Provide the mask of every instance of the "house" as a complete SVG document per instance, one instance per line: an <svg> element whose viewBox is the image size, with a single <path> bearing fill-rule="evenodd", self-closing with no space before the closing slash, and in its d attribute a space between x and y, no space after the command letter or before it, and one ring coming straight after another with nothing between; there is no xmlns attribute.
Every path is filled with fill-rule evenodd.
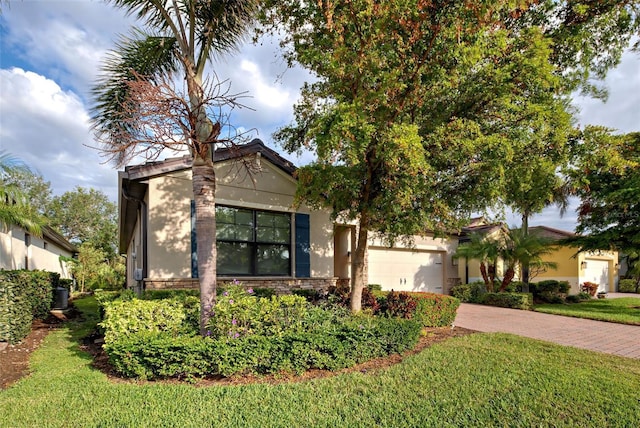
<svg viewBox="0 0 640 428"><path fill-rule="evenodd" d="M25 269L30 270L42 270L59 273L62 278L72 278L66 262L61 260L60 256L71 258L78 250L61 235L49 227L45 226L42 231L42 238L30 234L22 228L15 225L11 225L0 229L0 269L13 270Z"/></svg>
<svg viewBox="0 0 640 428"><path fill-rule="evenodd" d="M557 262L557 269L541 272L534 278L534 282L550 279L568 281L571 287L570 294L577 294L580 290L580 285L587 281L599 284L598 291L612 292L616 290L618 274L618 253L614 251L604 251L578 252L578 248L567 245L558 245L551 254L544 256L544 260ZM554 241L560 241L564 239L574 237L574 233L543 226L529 227L530 232L550 239Z"/></svg>
<svg viewBox="0 0 640 428"><path fill-rule="evenodd" d="M579 252L578 248L562 243L564 239L575 237L574 233L545 226L535 226L529 228L529 233L539 235L557 243L552 252L542 257L542 261L548 261L557 263L557 268L530 272L530 282L537 282L551 279L570 282L570 294L577 294L580 290L580 285L587 281L599 284L598 291L615 291L616 285L618 262L618 252L607 251ZM506 227L500 223L491 224L481 221L476 221L468 227L464 228L460 238L460 244L468 241L470 233L481 233L492 239L497 239L502 233L506 233ZM459 274L465 284L482 280L479 268L479 261L460 259L459 264ZM497 278L503 277L504 265L499 261L497 267ZM517 273L515 280L519 278Z"/></svg>
<svg viewBox="0 0 640 428"><path fill-rule="evenodd" d="M355 244L355 224L332 220L329 211L311 209L307 206L293 207L296 187L295 165L256 139L235 149L218 149L215 156L216 186L217 272L221 281L236 279L256 287L271 287L282 293L291 288L324 289L329 286L350 281L350 256ZM119 173L119 251L127 256L127 286L151 289L176 288L194 288L198 286L196 244L191 176L191 158L187 156L127 167ZM447 292L452 285L459 282L457 268L451 259L458 239L417 237L411 249L402 243L390 248L375 238L371 239L367 258L369 283L382 285L383 289Z"/></svg>

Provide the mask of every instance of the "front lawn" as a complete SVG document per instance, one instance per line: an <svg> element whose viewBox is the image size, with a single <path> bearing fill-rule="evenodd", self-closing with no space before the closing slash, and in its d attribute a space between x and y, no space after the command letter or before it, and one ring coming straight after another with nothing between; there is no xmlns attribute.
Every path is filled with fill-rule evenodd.
<svg viewBox="0 0 640 428"><path fill-rule="evenodd" d="M89 331L93 317L87 322L69 322L66 327L51 333L31 359L32 374L6 390L0 392L0 427L44 427L199 426L277 427L340 426L435 427L458 426L596 426L600 427L640 426L637 396L640 389L640 361L569 348L504 334L475 334L450 340L433 346L393 367L375 372L358 372L293 384L199 387L187 384L115 382L91 366L91 357L79 349L78 340ZM84 311L96 311L90 299L75 303Z"/></svg>
<svg viewBox="0 0 640 428"><path fill-rule="evenodd" d="M605 321L625 324L640 325L640 298L628 297L623 298L607 299L594 299L578 303L566 304L543 304L535 305L534 310L539 312Z"/></svg>

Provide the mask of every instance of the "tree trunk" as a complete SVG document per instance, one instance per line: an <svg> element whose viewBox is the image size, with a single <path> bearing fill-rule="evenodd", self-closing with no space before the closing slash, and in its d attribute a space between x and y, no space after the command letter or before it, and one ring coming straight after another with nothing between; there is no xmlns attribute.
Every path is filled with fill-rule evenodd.
<svg viewBox="0 0 640 428"><path fill-rule="evenodd" d="M502 283L501 282L500 292L504 292L509 284L511 283L515 275L515 268L511 266L506 270L506 271L504 275Z"/></svg>
<svg viewBox="0 0 640 428"><path fill-rule="evenodd" d="M480 272L487 289L487 291L492 292L493 290L493 283L489 279L487 272L486 264L482 260L480 263Z"/></svg>
<svg viewBox="0 0 640 428"><path fill-rule="evenodd" d="M530 269L529 262L525 260L522 263L522 276L521 280L523 284L522 289L523 292L528 293L529 291L529 283ZM522 216L522 228L524 236L528 236L528 219L529 215L526 211Z"/></svg>
<svg viewBox="0 0 640 428"><path fill-rule="evenodd" d="M192 178L195 207L195 217L197 256L197 264L200 292L200 334L205 336L209 319L216 300L216 233L215 210L215 174L212 159L203 159L195 154L192 169Z"/></svg>
<svg viewBox="0 0 640 428"><path fill-rule="evenodd" d="M366 217L361 219L358 235L357 245L353 255L352 263L350 306L352 313L356 313L361 310L362 302L362 293L367 281L366 266L366 260L368 240L368 221Z"/></svg>

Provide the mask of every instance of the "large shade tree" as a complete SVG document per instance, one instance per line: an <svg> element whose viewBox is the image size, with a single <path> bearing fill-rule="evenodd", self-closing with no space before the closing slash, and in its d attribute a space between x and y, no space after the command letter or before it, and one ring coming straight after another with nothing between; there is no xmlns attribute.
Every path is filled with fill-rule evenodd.
<svg viewBox="0 0 640 428"><path fill-rule="evenodd" d="M53 197L47 205L45 213L51 227L57 230L68 240L76 246L86 243L100 249L109 260L114 259L116 255L117 227L117 206L102 192L95 189L78 186L72 191L68 191L61 195Z"/></svg>
<svg viewBox="0 0 640 428"><path fill-rule="evenodd" d="M232 50L252 23L259 2L250 0L207 1L203 0L109 0L112 4L137 17L145 25L122 39L103 68L105 74L94 89L96 103L93 113L93 121L103 148L120 165L126 163L133 155L156 156L166 147L188 149L193 157L192 178L196 217L198 270L201 301L201 333L204 334L209 315L215 302L216 279L215 210L215 178L213 160L215 144L225 140L221 134L225 125L220 112L224 105L234 101L223 87L205 74L206 67L215 57ZM173 79L184 82L186 93L174 90Z"/></svg>
<svg viewBox="0 0 640 428"><path fill-rule="evenodd" d="M640 133L632 133L624 135L613 135L610 130L600 127L587 127L576 141L574 150L575 156L569 172L576 194L581 200L578 210L578 224L577 231L585 235L574 238L572 242L580 246L580 250L601 250L606 249L617 250L630 256L630 268L634 273L638 268L637 255L640 251Z"/></svg>
<svg viewBox="0 0 640 428"><path fill-rule="evenodd" d="M352 254L351 309L359 311L361 292L366 280L365 264L368 238L373 234L383 234L391 244L396 238L456 228L472 209L484 209L503 194L505 169L524 139L523 134L536 132L546 121L557 119L552 114L565 106L554 96L560 78L553 63L551 42L540 26L512 24L534 2L524 1L408 1L378 2L367 0L344 2L302 2L293 1L272 1L265 19L287 29L286 57L312 71L319 79L303 88L301 101L295 106L295 123L275 134L289 151L309 147L317 153L317 162L299 170L298 200L314 206L329 207L335 216L357 221L359 226L356 246Z"/></svg>

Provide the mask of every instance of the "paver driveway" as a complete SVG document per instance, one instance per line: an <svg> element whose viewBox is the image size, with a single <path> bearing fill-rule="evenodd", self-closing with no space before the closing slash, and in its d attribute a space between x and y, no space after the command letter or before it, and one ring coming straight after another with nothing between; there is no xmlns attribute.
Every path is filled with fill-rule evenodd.
<svg viewBox="0 0 640 428"><path fill-rule="evenodd" d="M459 307L455 322L456 326L483 332L503 332L564 345L632 358L640 359L640 326L627 325L539 313L535 312L463 303Z"/></svg>

